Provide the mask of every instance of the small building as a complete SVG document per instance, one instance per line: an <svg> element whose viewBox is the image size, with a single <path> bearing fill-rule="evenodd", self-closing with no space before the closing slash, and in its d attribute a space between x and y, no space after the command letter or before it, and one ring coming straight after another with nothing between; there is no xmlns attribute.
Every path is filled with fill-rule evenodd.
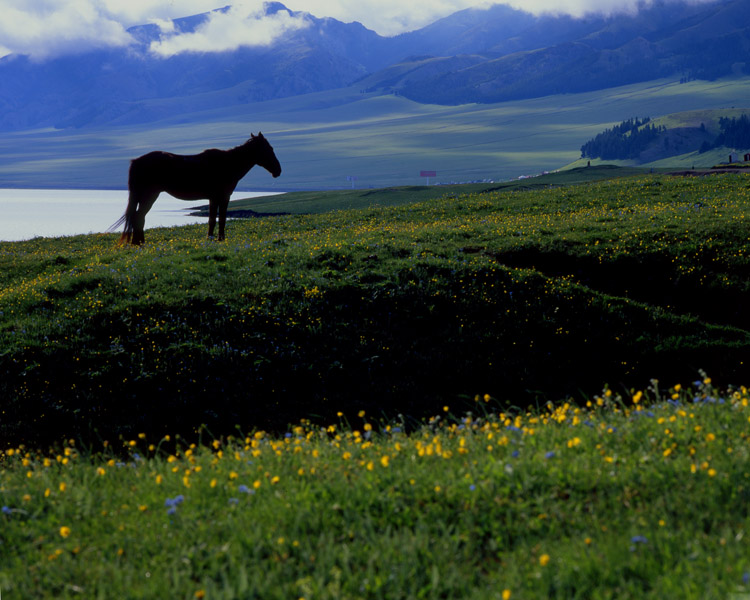
<svg viewBox="0 0 750 600"><path fill-rule="evenodd" d="M744 162L749 162L750 160L750 153L745 153L744 156Z"/></svg>
<svg viewBox="0 0 750 600"><path fill-rule="evenodd" d="M738 156L736 152L733 152L729 154L729 159L728 161L730 164L734 163L738 161Z"/></svg>

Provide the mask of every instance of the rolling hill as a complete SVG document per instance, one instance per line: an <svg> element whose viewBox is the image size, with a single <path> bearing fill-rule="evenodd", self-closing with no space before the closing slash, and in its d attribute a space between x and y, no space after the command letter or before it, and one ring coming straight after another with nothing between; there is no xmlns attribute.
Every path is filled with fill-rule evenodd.
<svg viewBox="0 0 750 600"><path fill-rule="evenodd" d="M746 62L750 56L750 4L742 0L709 4L680 5L673 3L657 2L630 16L593 17L584 19L542 16L512 37L504 38L499 31L494 43L478 52L468 44L460 45L468 53L464 56L415 57L392 66L365 79L362 83L367 89L398 93L416 101L446 104L474 102L489 103L557 94L591 91L675 75L684 81L694 79L712 80L733 73L746 72ZM490 29L496 21L488 18ZM482 39L476 32L473 39ZM476 24L469 32L481 27Z"/></svg>
<svg viewBox="0 0 750 600"><path fill-rule="evenodd" d="M669 79L580 94L564 94L514 102L444 106L421 104L396 95L363 94L355 87L244 105L227 115L226 109L214 107L209 93L190 100L203 103L199 111L165 116L151 123L70 129L46 129L9 132L0 137L0 187L126 188L129 160L154 149L190 154L209 147L229 148L242 142L260 129L270 140L285 171L276 181L261 169L253 169L239 185L243 190L313 190L426 184L419 171L438 171L431 183L498 181L554 170L579 160L581 145L605 129L633 115L657 117L678 112L745 106L750 95L750 78L724 78L712 83L697 81L682 84ZM168 113L169 103L154 99L147 108ZM705 154L698 157L709 167L720 161Z"/></svg>
<svg viewBox="0 0 750 600"><path fill-rule="evenodd" d="M651 128L653 134L646 144L639 147L635 153L626 157L611 144L618 138L626 144L632 138L634 130L617 133L623 124L606 130L582 146L582 157L572 165L580 166L594 159L592 164L606 163L632 166L637 165L658 168L666 167L689 168L708 168L728 162L730 153L736 153L739 161L750 148L750 139L746 136L726 137L722 123L750 117L750 108L730 108L732 109L692 110L664 115L649 121L636 128L641 131ZM608 146L608 152L601 151Z"/></svg>

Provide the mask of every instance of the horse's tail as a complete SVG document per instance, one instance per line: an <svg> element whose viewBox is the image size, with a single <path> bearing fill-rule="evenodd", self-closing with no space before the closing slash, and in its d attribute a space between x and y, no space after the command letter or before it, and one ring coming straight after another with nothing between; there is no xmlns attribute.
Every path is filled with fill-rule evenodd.
<svg viewBox="0 0 750 600"><path fill-rule="evenodd" d="M129 193L128 204L125 212L122 217L115 222L107 231L112 233L124 225L124 229L119 241L120 244L128 244L132 241L132 237L134 229L134 220L138 206L138 202L132 191L132 163L128 181Z"/></svg>
<svg viewBox="0 0 750 600"><path fill-rule="evenodd" d="M119 241L122 244L130 244L134 228L133 224L138 202L134 199L132 194L130 194L126 210L122 217L115 222L108 230L108 232L114 232L124 225L124 229Z"/></svg>

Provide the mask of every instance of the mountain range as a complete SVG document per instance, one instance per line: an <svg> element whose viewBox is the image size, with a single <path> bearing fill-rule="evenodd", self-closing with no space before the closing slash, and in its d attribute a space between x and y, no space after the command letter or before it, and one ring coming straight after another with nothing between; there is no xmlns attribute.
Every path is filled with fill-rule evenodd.
<svg viewBox="0 0 750 600"><path fill-rule="evenodd" d="M535 15L503 5L459 11L419 30L386 38L360 25L292 11L276 1L264 4L267 16L285 11L291 16L304 18L308 26L285 33L271 45L218 52L186 52L163 58L150 51L151 44L159 41L163 30L153 23L128 29L134 43L126 48L97 49L40 61L14 54L0 59L0 130L9 131L45 127L85 127L145 123L209 107L231 109L239 105L355 85L364 94L397 94L420 103L445 104L488 103L596 90L670 76L684 81L750 73L750 3L746 0L717 0L704 3L656 0L633 14L591 15L581 19L563 15ZM174 31L186 33L198 30L211 13L173 20Z"/></svg>

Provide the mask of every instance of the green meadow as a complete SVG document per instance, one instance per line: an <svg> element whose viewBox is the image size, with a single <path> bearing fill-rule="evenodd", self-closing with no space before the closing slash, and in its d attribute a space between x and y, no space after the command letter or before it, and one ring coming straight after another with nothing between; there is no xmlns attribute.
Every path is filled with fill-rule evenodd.
<svg viewBox="0 0 750 600"><path fill-rule="evenodd" d="M0 244L0 437L3 441L0 474L0 590L9 597L176 598L741 598L750 594L748 396L748 215L750 180L744 173L681 177L593 166L511 184L348 191L248 200L243 209L276 216L231 220L226 242L206 241L204 225L147 230L142 248L120 247L115 233Z"/></svg>
<svg viewBox="0 0 750 600"><path fill-rule="evenodd" d="M147 123L113 123L104 128L56 129L8 132L0 140L0 187L101 188L126 188L128 160L155 149L191 154L210 147L229 148L239 144L260 130L270 139L284 170L279 180L256 168L240 184L249 190L311 190L352 188L350 177L355 177L354 187L364 189L426 184L419 171L437 171L436 182L503 181L554 170L578 160L581 145L608 127L630 117L658 117L678 112L746 106L750 78L735 78L709 82L696 81L683 84L667 79L588 93L559 95L516 102L446 106L418 104L397 96L365 94L355 87L247 105L237 101L231 108L213 109L218 94L231 99L242 92L231 89L191 99L195 112L183 114L181 109L159 99L144 103L141 109L156 119Z"/></svg>
<svg viewBox="0 0 750 600"><path fill-rule="evenodd" d="M2 513L0 588L10 598L149 598L202 599L256 598L335 599L364 598L629 599L662 598L708 599L745 598L750 592L748 540L750 485L747 388L719 394L706 377L688 385L620 397L608 390L579 406L559 402L529 412L500 408L492 398L477 398L471 414L455 415L447 405L419 428L407 430L403 422L374 420L366 413L346 413L316 425L305 421L275 435L256 429L222 439L205 432L195 445L173 436L119 439L112 449L93 455L72 439L47 452L6 446L0 478Z"/></svg>
<svg viewBox="0 0 750 600"><path fill-rule="evenodd" d="M393 203L310 214L292 214L231 221L227 244L205 240L205 226L154 229L143 248L120 248L115 233L0 244L0 366L3 371L0 394L8 399L0 429L6 440L45 441L60 435L110 439L143 431L152 436L205 424L222 433L233 426L278 428L304 417L328 418L344 407L390 417L422 418L444 402L466 401L480 392L523 407L596 392L605 383L626 390L654 377L684 383L703 369L723 384L735 383L748 361L746 175L683 178L653 175L595 167L567 173L564 178L610 177L587 183L503 188L483 192L433 188L436 198L410 202L408 189L383 190L374 196ZM309 199L311 208L323 211L323 199Z"/></svg>

